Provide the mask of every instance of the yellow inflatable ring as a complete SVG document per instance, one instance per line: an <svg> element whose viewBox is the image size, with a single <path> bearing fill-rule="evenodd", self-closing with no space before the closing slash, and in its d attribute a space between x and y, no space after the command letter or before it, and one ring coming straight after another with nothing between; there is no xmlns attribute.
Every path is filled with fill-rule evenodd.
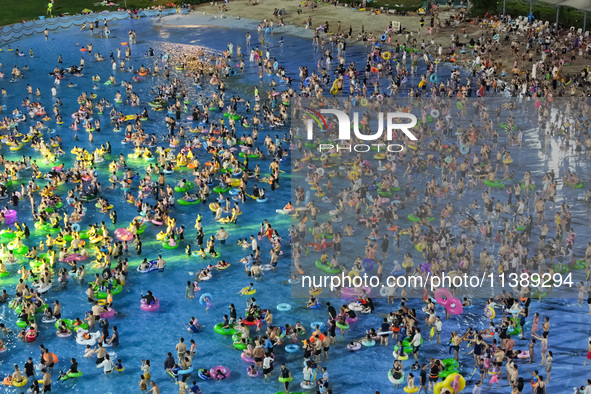
<svg viewBox="0 0 591 394"><path fill-rule="evenodd" d="M493 307L489 306L488 305L487 309L489 312L489 316L488 316L492 321L495 318L496 314L496 313ZM486 316L486 313L485 314Z"/></svg>
<svg viewBox="0 0 591 394"><path fill-rule="evenodd" d="M442 388L447 388L450 392L454 392L453 391L452 385L457 374L459 377L459 390L460 392L464 390L465 386L465 380L462 376L457 373L451 373L451 374L447 376L445 380L436 384L435 383L433 394L440 394Z"/></svg>
<svg viewBox="0 0 591 394"><path fill-rule="evenodd" d="M319 288L315 289L311 289L309 290L309 294L312 296L316 296L321 294L323 290L321 289L323 288Z"/></svg>

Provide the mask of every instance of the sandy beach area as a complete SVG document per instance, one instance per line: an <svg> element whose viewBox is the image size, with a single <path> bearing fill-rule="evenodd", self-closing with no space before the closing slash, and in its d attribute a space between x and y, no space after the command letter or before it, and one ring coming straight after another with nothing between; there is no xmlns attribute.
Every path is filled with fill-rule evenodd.
<svg viewBox="0 0 591 394"><path fill-rule="evenodd" d="M265 0L253 6L250 1L243 0L226 3L210 3L197 6L189 15L181 16L175 15L163 18L159 25L163 27L173 27L194 28L204 24L230 28L237 27L256 30L258 24L263 20L272 20L275 26L272 34L285 34L311 38L316 28L328 21L331 32L339 31L348 33L351 25L352 31L352 38L349 43L357 41L362 27L366 33L370 33L377 38L386 30L391 22L400 22L404 34L391 34L391 40L397 40L400 44L416 38L418 47L423 40L427 46L427 52L434 54L439 44L445 49L449 47L452 34L461 34L461 42L467 43L472 39L477 40L482 36L488 37L497 33L489 24L464 22L456 26L447 26L443 23L466 9L456 8L439 8L437 16L441 26L438 33L434 28L431 35L427 29L431 20L431 15L421 16L416 13L405 15L361 11L340 5L328 5L320 4L314 9L306 8L298 1ZM506 45L508 50L504 51L498 48L492 57L498 63L502 63L507 76L500 79L508 81L513 67L514 56L510 48L511 41L520 42L520 45L525 45L525 37L521 34L510 33L508 41L503 37L508 33L501 33L502 48ZM576 73L587 64L580 58L563 67L563 75ZM467 66L472 63L473 57L470 51L463 53L457 52L457 65ZM278 17L273 16L276 9L285 9L285 13ZM425 27L420 27L421 19L424 19ZM310 17L311 23L309 28L305 28ZM518 69L526 64L519 62ZM282 20L285 25L276 26ZM300 6L301 14L297 13ZM321 35L327 39L328 35Z"/></svg>
<svg viewBox="0 0 591 394"><path fill-rule="evenodd" d="M165 18L165 24L179 25L174 20L182 21L188 27L193 25L193 20L197 19L198 23L204 23L202 16L208 16L209 24L226 27L255 27L262 20L273 20L276 25L281 18L287 26L276 27L274 33L286 33L312 37L314 30L328 21L331 32L341 31L348 32L351 25L354 38L361 32L362 25L366 33L371 33L375 36L380 36L387 29L390 22L400 22L403 30L407 29L412 33L411 37L415 37L427 40L434 39L436 43L446 44L449 40L449 35L443 29L437 37L428 35L425 27L419 35L421 15L400 15L384 13L377 15L371 12L354 10L350 7L319 4L314 10L301 6L301 15L297 11L302 2L296 1L265 0L254 6L247 1L235 1L225 4L225 11L221 12L221 3L203 4L196 7L193 13L186 16L173 16ZM440 9L439 19L443 20L462 11L458 8L453 9ZM278 18L274 17L273 12L277 9L285 9L286 13ZM311 17L311 28L305 29L307 21ZM423 16L427 27L431 16ZM469 30L480 31L475 28ZM448 28L450 32L454 29Z"/></svg>

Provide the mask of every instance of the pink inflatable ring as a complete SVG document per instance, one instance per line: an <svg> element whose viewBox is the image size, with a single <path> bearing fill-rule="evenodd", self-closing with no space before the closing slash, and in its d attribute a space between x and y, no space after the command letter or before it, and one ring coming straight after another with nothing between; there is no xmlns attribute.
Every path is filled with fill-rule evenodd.
<svg viewBox="0 0 591 394"><path fill-rule="evenodd" d="M146 304L146 302L144 298L143 300L142 298L140 307L142 310L151 312L155 311L159 309L159 299L157 298L156 297L154 303L150 304Z"/></svg>

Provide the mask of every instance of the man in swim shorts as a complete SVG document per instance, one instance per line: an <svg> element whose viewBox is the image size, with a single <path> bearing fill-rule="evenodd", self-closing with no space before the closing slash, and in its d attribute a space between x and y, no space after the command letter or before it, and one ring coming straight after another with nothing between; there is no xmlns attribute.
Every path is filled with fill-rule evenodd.
<svg viewBox="0 0 591 394"><path fill-rule="evenodd" d="M97 365L102 363L104 360L107 353L106 349L103 346L99 341L97 349L94 351L97 355L96 365L97 363Z"/></svg>
<svg viewBox="0 0 591 394"><path fill-rule="evenodd" d="M186 345L184 342L184 338L180 337L179 342L176 346L177 356L179 360L179 362L183 359L186 352Z"/></svg>
<svg viewBox="0 0 591 394"><path fill-rule="evenodd" d="M51 376L44 367L41 372L43 373L43 380L42 378L43 386L43 392L50 392L51 390Z"/></svg>

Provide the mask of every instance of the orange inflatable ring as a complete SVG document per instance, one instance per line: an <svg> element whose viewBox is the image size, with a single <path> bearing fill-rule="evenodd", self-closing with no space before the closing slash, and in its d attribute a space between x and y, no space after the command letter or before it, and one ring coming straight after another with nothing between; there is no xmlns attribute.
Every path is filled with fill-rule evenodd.
<svg viewBox="0 0 591 394"><path fill-rule="evenodd" d="M205 162L204 164L207 166L212 166L212 163L210 162Z"/></svg>
<svg viewBox="0 0 591 394"><path fill-rule="evenodd" d="M53 363L56 364L57 364L59 360L56 354L54 353L50 353L51 357L52 355Z"/></svg>
<svg viewBox="0 0 591 394"><path fill-rule="evenodd" d="M86 52L87 50L88 49L84 47L79 50L82 52Z"/></svg>
<svg viewBox="0 0 591 394"><path fill-rule="evenodd" d="M371 70L372 73L378 73L378 69L376 67L372 67Z"/></svg>
<svg viewBox="0 0 591 394"><path fill-rule="evenodd" d="M123 46L127 46L129 44L126 42L121 42L122 47Z"/></svg>
<svg viewBox="0 0 591 394"><path fill-rule="evenodd" d="M326 337L322 334L319 334L319 340L323 341L325 338ZM310 342L313 343L315 342L314 335L312 335L309 339Z"/></svg>

